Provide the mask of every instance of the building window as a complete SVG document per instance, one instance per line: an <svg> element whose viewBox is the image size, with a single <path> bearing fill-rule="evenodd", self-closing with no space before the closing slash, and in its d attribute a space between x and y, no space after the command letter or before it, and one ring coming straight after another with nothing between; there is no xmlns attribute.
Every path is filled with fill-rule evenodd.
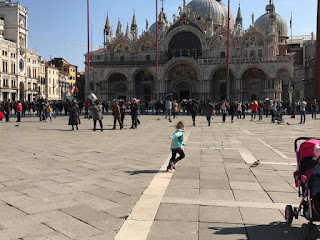
<svg viewBox="0 0 320 240"><path fill-rule="evenodd" d="M3 79L3 87L9 87L8 84L8 80L7 79Z"/></svg>
<svg viewBox="0 0 320 240"><path fill-rule="evenodd" d="M123 56L121 56L120 59L121 62L124 62L125 61L125 57Z"/></svg>
<svg viewBox="0 0 320 240"><path fill-rule="evenodd" d="M16 88L16 81L14 80L11 81L12 87L12 88Z"/></svg>
<svg viewBox="0 0 320 240"><path fill-rule="evenodd" d="M150 55L147 55L146 57L146 61L150 61Z"/></svg>
<svg viewBox="0 0 320 240"><path fill-rule="evenodd" d="M28 90L31 90L31 82L28 82Z"/></svg>
<svg viewBox="0 0 320 240"><path fill-rule="evenodd" d="M255 50L251 50L250 53L250 57L256 57L256 53Z"/></svg>
<svg viewBox="0 0 320 240"><path fill-rule="evenodd" d="M8 72L8 62L7 61L3 61L3 72Z"/></svg>
<svg viewBox="0 0 320 240"><path fill-rule="evenodd" d="M225 58L225 52L221 52L220 54L220 58Z"/></svg>
<svg viewBox="0 0 320 240"><path fill-rule="evenodd" d="M262 57L262 49L259 49L258 52L258 56L261 57Z"/></svg>

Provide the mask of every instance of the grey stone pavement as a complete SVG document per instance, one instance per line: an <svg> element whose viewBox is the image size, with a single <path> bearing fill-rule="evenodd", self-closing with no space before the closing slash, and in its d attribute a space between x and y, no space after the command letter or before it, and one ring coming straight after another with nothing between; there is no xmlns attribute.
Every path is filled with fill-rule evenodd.
<svg viewBox="0 0 320 240"><path fill-rule="evenodd" d="M61 240L68 239L91 240L127 239L170 240L248 239L252 240L271 239L301 239L300 232L301 223L306 222L302 217L294 221L292 226L285 226L283 214L286 204L298 205L299 201L294 183L293 174L296 162L293 146L294 139L301 136L319 136L319 121L308 116L306 125L297 125L299 119L286 119L290 124L277 125L270 123L270 117L262 122L250 122L249 118L231 123L229 117L226 123L221 123L221 116L215 117L211 128L207 126L205 116L197 117L197 127L191 127L191 116L181 116L171 124L161 116L141 116L141 124L137 130L131 130L127 124L125 130L112 130L112 116L104 116L105 132L92 132L92 122L83 118L79 131L70 132L66 117L59 117L50 122L38 122L38 118L24 118L17 128L15 122L9 123L0 122L0 135L2 140L0 146L0 240L17 239L29 240L50 239ZM170 154L170 141L167 137L174 132L174 124L179 120L183 120L187 123L185 157L172 174L163 171ZM138 226L132 235L127 229L138 218ZM260 165L254 168L250 166L254 160L260 160ZM129 115L125 121L129 124Z"/></svg>

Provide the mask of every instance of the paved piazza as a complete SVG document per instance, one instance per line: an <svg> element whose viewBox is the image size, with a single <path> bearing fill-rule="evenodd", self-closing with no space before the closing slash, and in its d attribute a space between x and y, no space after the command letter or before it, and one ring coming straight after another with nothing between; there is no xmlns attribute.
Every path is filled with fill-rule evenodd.
<svg viewBox="0 0 320 240"><path fill-rule="evenodd" d="M105 132L92 132L92 122L83 118L79 131L70 132L66 117L60 117L51 122L38 122L38 118L24 118L17 128L15 122L10 123L0 122L0 129L2 140L0 147L0 240L19 239L27 240L52 239L106 240L110 239L123 240L182 240L248 239L253 240L288 239L301 239L300 232L301 224L306 221L302 218L294 220L292 228L285 225L283 215L286 204L298 205L299 201L292 177L296 161L293 146L294 139L301 136L319 136L319 121L313 120L308 116L306 125L297 124L299 120L286 118L290 124L277 125L270 123L270 117L262 122L250 122L248 117L244 120L235 120L234 124L230 124L230 117L223 125L220 117L216 117L211 127L207 126L205 117L197 117L197 127L191 127L191 117L185 116L177 118L187 121L185 158L180 162L175 173L164 172L170 153L170 141L168 137L174 132L174 124L177 120L170 123L161 116L141 116L141 124L137 130L126 129L122 131L112 129L112 116L104 116ZM254 168L249 166L256 160L260 160L260 165Z"/></svg>

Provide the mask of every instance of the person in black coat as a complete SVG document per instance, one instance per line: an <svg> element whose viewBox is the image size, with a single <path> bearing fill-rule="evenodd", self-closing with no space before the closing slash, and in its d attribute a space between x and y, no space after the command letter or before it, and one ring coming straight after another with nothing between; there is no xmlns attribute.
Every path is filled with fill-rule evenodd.
<svg viewBox="0 0 320 240"><path fill-rule="evenodd" d="M137 128L138 122L137 124L138 110L137 100L135 99L134 98L130 108L131 109L131 113L132 123L131 129Z"/></svg>
<svg viewBox="0 0 320 240"><path fill-rule="evenodd" d="M229 113L231 116L231 123L233 123L234 117L236 112L237 104L235 102L231 102L229 109Z"/></svg>
<svg viewBox="0 0 320 240"><path fill-rule="evenodd" d="M79 109L79 108L75 100L73 100L71 105L69 109L70 114L69 119L69 125L73 126L72 127L72 131L74 130L74 126L76 126L77 131L78 129L78 125L80 124Z"/></svg>
<svg viewBox="0 0 320 240"><path fill-rule="evenodd" d="M194 127L195 125L195 121L197 113L198 115L199 108L197 102L194 100L192 100L192 104L190 106L190 112L192 117L193 125Z"/></svg>

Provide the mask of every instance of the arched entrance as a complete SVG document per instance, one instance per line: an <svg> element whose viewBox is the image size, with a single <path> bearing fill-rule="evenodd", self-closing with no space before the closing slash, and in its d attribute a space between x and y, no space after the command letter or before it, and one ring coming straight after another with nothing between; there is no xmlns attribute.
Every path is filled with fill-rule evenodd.
<svg viewBox="0 0 320 240"><path fill-rule="evenodd" d="M180 101L185 99L187 100L191 98L191 92L192 88L189 82L183 81L177 84L175 88L174 95L175 99L178 99Z"/></svg>
<svg viewBox="0 0 320 240"><path fill-rule="evenodd" d="M171 40L169 44L169 59L171 59L174 57L178 57L182 56L189 57L196 59L200 56L202 56L202 51L201 42L197 35L191 32L189 32L183 31L185 32L180 32L175 35Z"/></svg>
<svg viewBox="0 0 320 240"><path fill-rule="evenodd" d="M256 100L259 99L264 99L265 97L265 93L264 89L265 89L264 85L267 78L265 74L261 69L255 68L252 68L248 69L243 73L242 78L244 82L244 95L243 100L250 101ZM273 89L273 87L269 89Z"/></svg>
<svg viewBox="0 0 320 240"><path fill-rule="evenodd" d="M120 73L112 73L108 78L108 89L109 89L108 93L108 97L110 101L114 99L120 99L127 100L127 96L128 86L127 78L124 74Z"/></svg>
<svg viewBox="0 0 320 240"><path fill-rule="evenodd" d="M211 91L213 96L213 100L218 101L220 101L226 99L227 95L227 69L225 68L220 68L222 69L218 69L212 76L212 78ZM234 77L231 71L229 71L230 86L230 90L231 90L233 85L234 79Z"/></svg>
<svg viewBox="0 0 320 240"><path fill-rule="evenodd" d="M142 70L137 73L134 78L134 89L135 97L140 99L143 101L151 101L152 99L152 91L154 83L154 77L152 73L150 71L146 70Z"/></svg>
<svg viewBox="0 0 320 240"><path fill-rule="evenodd" d="M194 68L189 64L185 63L181 63L172 67L169 71L167 77L167 93L173 93L173 95L174 99L179 100L194 98L198 97L195 95L196 91L193 86L195 86L194 82L197 80L197 74Z"/></svg>

